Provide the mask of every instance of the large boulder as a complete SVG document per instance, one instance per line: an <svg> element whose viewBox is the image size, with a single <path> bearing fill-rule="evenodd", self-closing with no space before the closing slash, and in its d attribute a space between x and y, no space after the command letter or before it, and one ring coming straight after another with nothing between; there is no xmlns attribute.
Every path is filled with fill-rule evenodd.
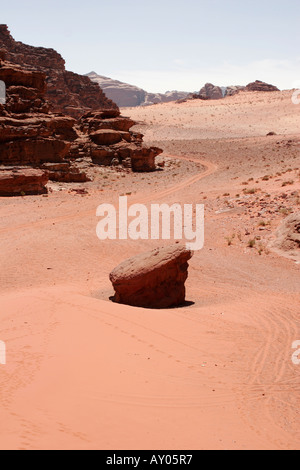
<svg viewBox="0 0 300 470"><path fill-rule="evenodd" d="M148 172L155 171L156 167L155 160L156 156L163 152L162 150L156 147L152 147L148 148L141 147L134 150L131 155L131 160L132 170L135 172Z"/></svg>
<svg viewBox="0 0 300 470"><path fill-rule="evenodd" d="M17 196L39 194L43 194L47 192L46 184L47 184L49 178L46 172L38 169L28 168L24 168L22 169L8 169L0 170L0 197L7 196Z"/></svg>
<svg viewBox="0 0 300 470"><path fill-rule="evenodd" d="M115 290L114 301L118 303L147 308L168 308L182 305L185 301L185 282L188 276L188 260L192 257L193 253L184 246L178 244L163 248L159 248L149 252L142 254L136 256L123 262L111 272L110 279Z"/></svg>

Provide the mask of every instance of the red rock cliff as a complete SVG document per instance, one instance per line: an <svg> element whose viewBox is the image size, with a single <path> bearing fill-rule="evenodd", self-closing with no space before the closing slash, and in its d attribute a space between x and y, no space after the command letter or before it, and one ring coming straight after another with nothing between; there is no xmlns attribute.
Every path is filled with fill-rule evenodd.
<svg viewBox="0 0 300 470"><path fill-rule="evenodd" d="M51 103L53 112L60 112L78 118L87 112L102 109L118 109L117 105L107 98L101 89L98 84L94 83L86 76L79 75L65 70L65 62L61 55L54 50L40 47L33 47L14 40L9 31L7 25L2 24L0 27L0 48L5 49L7 60L12 63L20 65L24 68L31 70L36 69L45 73L47 80L47 86L46 99Z"/></svg>

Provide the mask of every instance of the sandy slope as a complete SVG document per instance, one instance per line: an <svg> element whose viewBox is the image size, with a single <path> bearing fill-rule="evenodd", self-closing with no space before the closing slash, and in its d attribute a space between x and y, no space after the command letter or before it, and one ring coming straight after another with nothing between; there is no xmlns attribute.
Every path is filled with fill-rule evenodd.
<svg viewBox="0 0 300 470"><path fill-rule="evenodd" d="M89 195L81 196L68 192L69 186L55 187L48 197L0 199L1 275L1 339L7 343L7 366L0 365L0 449L27 449L250 449L299 449L299 367L292 364L292 342L300 338L299 309L299 265L267 250L267 244L284 215L283 206L296 203L294 193L299 190L299 148L296 133L299 128L299 108L290 105L290 97L287 93L271 95L251 94L251 100L243 95L216 103L194 102L180 105L170 104L125 111L141 122L148 142L164 143L167 166L154 183L153 175L117 177L103 189L99 184L89 185ZM126 257L149 249L158 243L142 241L100 242L96 236L96 207L102 202L117 202L118 195L130 191L129 201L148 204L154 201L168 202L206 203L206 247L191 259L186 299L194 303L181 308L163 311L138 309L112 304L108 299L112 292L108 277L110 270ZM263 199L274 205L274 212L257 214ZM263 249L249 248L248 241L258 236ZM242 190L249 187L258 189L255 194L244 194ZM267 227L257 226L262 217L268 217ZM265 138L266 133L274 129L278 136ZM206 125L212 114L216 115L214 125ZM292 184L282 187L286 179L293 180ZM271 178L263 180L267 171ZM278 197L284 192L284 201Z"/></svg>

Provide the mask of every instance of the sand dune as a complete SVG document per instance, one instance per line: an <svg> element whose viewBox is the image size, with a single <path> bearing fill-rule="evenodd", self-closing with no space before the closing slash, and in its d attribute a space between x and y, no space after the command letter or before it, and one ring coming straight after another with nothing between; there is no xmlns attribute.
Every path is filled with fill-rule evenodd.
<svg viewBox="0 0 300 470"><path fill-rule="evenodd" d="M81 196L69 192L70 185L54 185L48 197L0 199L1 275L1 339L7 344L7 365L1 365L0 449L299 449L299 367L292 363L292 343L300 338L299 311L299 264L268 251L267 246L290 204L295 209L295 192L299 191L299 109L290 103L290 92L271 94L244 94L217 102L190 102L179 105L167 104L126 110L127 114L140 121L147 142L158 142L166 149L163 158L167 164L162 173L149 175L112 175L105 187L95 183L87 183L89 195ZM204 203L206 208L206 240L204 250L196 252L190 264L186 298L192 305L170 310L149 310L117 305L108 300L113 291L107 275L124 258L159 245L154 241L99 241L96 236L96 207L102 202L117 203L119 194L130 192L129 201L149 204L153 201L192 203ZM271 213L263 212L261 205L266 201ZM277 136L265 137L269 131L277 132ZM251 239L256 239L255 248L248 246ZM287 186L281 186L287 180L294 181ZM255 188L255 193L242 191Z"/></svg>

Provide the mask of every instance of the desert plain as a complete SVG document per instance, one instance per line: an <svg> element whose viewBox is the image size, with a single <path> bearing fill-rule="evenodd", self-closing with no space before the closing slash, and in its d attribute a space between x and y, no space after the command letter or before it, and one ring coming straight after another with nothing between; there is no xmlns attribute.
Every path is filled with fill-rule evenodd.
<svg viewBox="0 0 300 470"><path fill-rule="evenodd" d="M137 120L136 130L143 133L145 143L161 147L165 151L157 159L160 171L141 174L98 167L94 181L86 183L49 183L49 195L0 198L1 277L1 339L7 346L7 364L0 366L0 449L296 449L300 449L299 382L300 365L292 363L292 343L300 339L299 253L278 253L271 248L277 229L285 218L300 208L300 107L291 102L292 91L270 93L246 92L217 101L190 100L186 102L122 109L122 114ZM96 235L96 208L103 203L118 204L118 197L127 194L129 203L205 204L205 246L190 259L186 306L166 310L144 309L115 304L109 299L113 292L109 277L111 270L126 258L167 243L155 240L99 240Z"/></svg>

